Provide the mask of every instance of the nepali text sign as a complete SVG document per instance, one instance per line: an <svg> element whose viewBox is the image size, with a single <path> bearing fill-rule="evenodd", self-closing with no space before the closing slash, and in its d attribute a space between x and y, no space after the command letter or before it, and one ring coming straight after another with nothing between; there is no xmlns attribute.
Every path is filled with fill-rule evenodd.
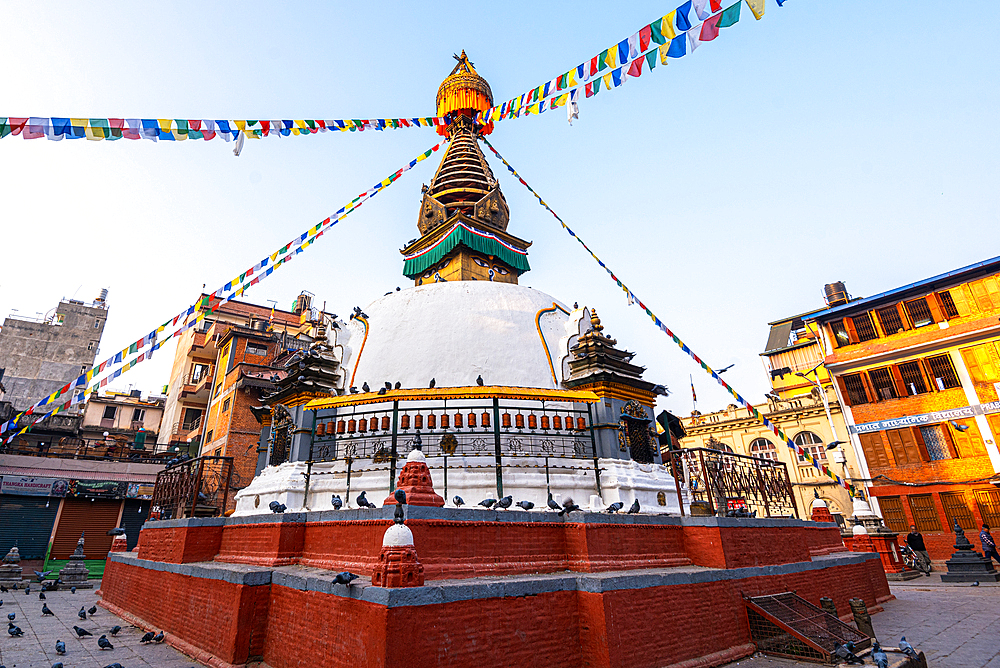
<svg viewBox="0 0 1000 668"><path fill-rule="evenodd" d="M927 425L946 421L963 419L1000 412L1000 401L968 406L947 410L901 417L849 426L850 434L861 434L875 432L890 429Z"/></svg>
<svg viewBox="0 0 1000 668"><path fill-rule="evenodd" d="M64 480L52 478L5 475L0 483L0 493L25 496L65 496L67 484Z"/></svg>

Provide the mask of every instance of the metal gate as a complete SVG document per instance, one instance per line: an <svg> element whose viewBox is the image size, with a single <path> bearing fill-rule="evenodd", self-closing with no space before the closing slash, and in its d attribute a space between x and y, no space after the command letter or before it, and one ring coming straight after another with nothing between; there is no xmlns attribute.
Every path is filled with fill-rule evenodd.
<svg viewBox="0 0 1000 668"><path fill-rule="evenodd" d="M0 495L0 557L7 554L11 547L17 546L22 559L44 559L55 518L61 499L57 498L8 495Z"/></svg>
<svg viewBox="0 0 1000 668"><path fill-rule="evenodd" d="M855 651L867 648L872 640L857 630L792 592L770 595L744 598L752 640L760 652L769 655L803 659L819 663L831 663L836 644L854 643Z"/></svg>

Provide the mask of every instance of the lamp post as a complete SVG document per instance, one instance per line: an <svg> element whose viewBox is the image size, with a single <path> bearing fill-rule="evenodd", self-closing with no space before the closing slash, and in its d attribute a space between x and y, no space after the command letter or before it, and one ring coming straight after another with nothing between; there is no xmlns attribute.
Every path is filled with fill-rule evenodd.
<svg viewBox="0 0 1000 668"><path fill-rule="evenodd" d="M818 376L817 369L823 365L818 365L806 373L796 372L795 375L801 377L815 387L819 393L830 428L833 441L825 446L828 450L832 449L836 446L839 457L838 463L842 465L846 473L847 465L846 458L841 445L846 442L839 440L835 426L833 422L826 393L818 380ZM816 380L808 378L809 374L814 374L817 376Z"/></svg>

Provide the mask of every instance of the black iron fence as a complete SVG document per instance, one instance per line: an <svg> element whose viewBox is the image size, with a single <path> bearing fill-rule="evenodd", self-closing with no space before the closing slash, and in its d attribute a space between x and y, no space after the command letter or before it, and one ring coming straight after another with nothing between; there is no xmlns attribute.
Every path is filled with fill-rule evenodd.
<svg viewBox="0 0 1000 668"><path fill-rule="evenodd" d="M152 512L161 519L173 519L185 517L208 517L219 516L225 512L230 495L233 473L233 457L205 456L187 460L169 467L158 473L152 500Z"/></svg>
<svg viewBox="0 0 1000 668"><path fill-rule="evenodd" d="M679 485L686 487L693 501L705 503L712 515L725 515L729 513L740 515L753 514L759 517L788 516L799 516L786 466L783 462L705 448L692 448L663 452L664 458L668 458L673 474Z"/></svg>

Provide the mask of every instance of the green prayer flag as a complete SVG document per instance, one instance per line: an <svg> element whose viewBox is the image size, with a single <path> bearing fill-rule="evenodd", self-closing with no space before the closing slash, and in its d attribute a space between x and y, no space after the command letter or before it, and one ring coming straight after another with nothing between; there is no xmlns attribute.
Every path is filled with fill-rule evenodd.
<svg viewBox="0 0 1000 668"><path fill-rule="evenodd" d="M134 354L138 349L137 343L132 343L134 344L131 344L128 350L128 354Z"/></svg>
<svg viewBox="0 0 1000 668"><path fill-rule="evenodd" d="M314 120L304 120L305 124L310 128L316 129L316 124Z"/></svg>
<svg viewBox="0 0 1000 668"><path fill-rule="evenodd" d="M561 90L567 87L567 74L562 74L564 75L559 76L557 80L557 89Z"/></svg>
<svg viewBox="0 0 1000 668"><path fill-rule="evenodd" d="M598 71L602 71L608 67L606 61L608 53L608 49L604 49L598 57Z"/></svg>
<svg viewBox="0 0 1000 668"><path fill-rule="evenodd" d="M0 138L4 137L11 133L11 127L8 122L8 118L4 117L0 117Z"/></svg>
<svg viewBox="0 0 1000 668"><path fill-rule="evenodd" d="M651 33L651 38L654 43L662 45L667 41L662 34L662 18L650 23Z"/></svg>
<svg viewBox="0 0 1000 668"><path fill-rule="evenodd" d="M736 3L723 11L717 25L720 28L730 27L734 25L739 21L740 15L740 11L742 2L736 2Z"/></svg>
<svg viewBox="0 0 1000 668"><path fill-rule="evenodd" d="M602 77L596 77L593 81L593 86L592 90L594 95L598 94L600 91L602 83Z"/></svg>
<svg viewBox="0 0 1000 668"><path fill-rule="evenodd" d="M658 58L658 50L655 49L648 52L645 57L648 64L649 69L651 70L655 68Z"/></svg>

